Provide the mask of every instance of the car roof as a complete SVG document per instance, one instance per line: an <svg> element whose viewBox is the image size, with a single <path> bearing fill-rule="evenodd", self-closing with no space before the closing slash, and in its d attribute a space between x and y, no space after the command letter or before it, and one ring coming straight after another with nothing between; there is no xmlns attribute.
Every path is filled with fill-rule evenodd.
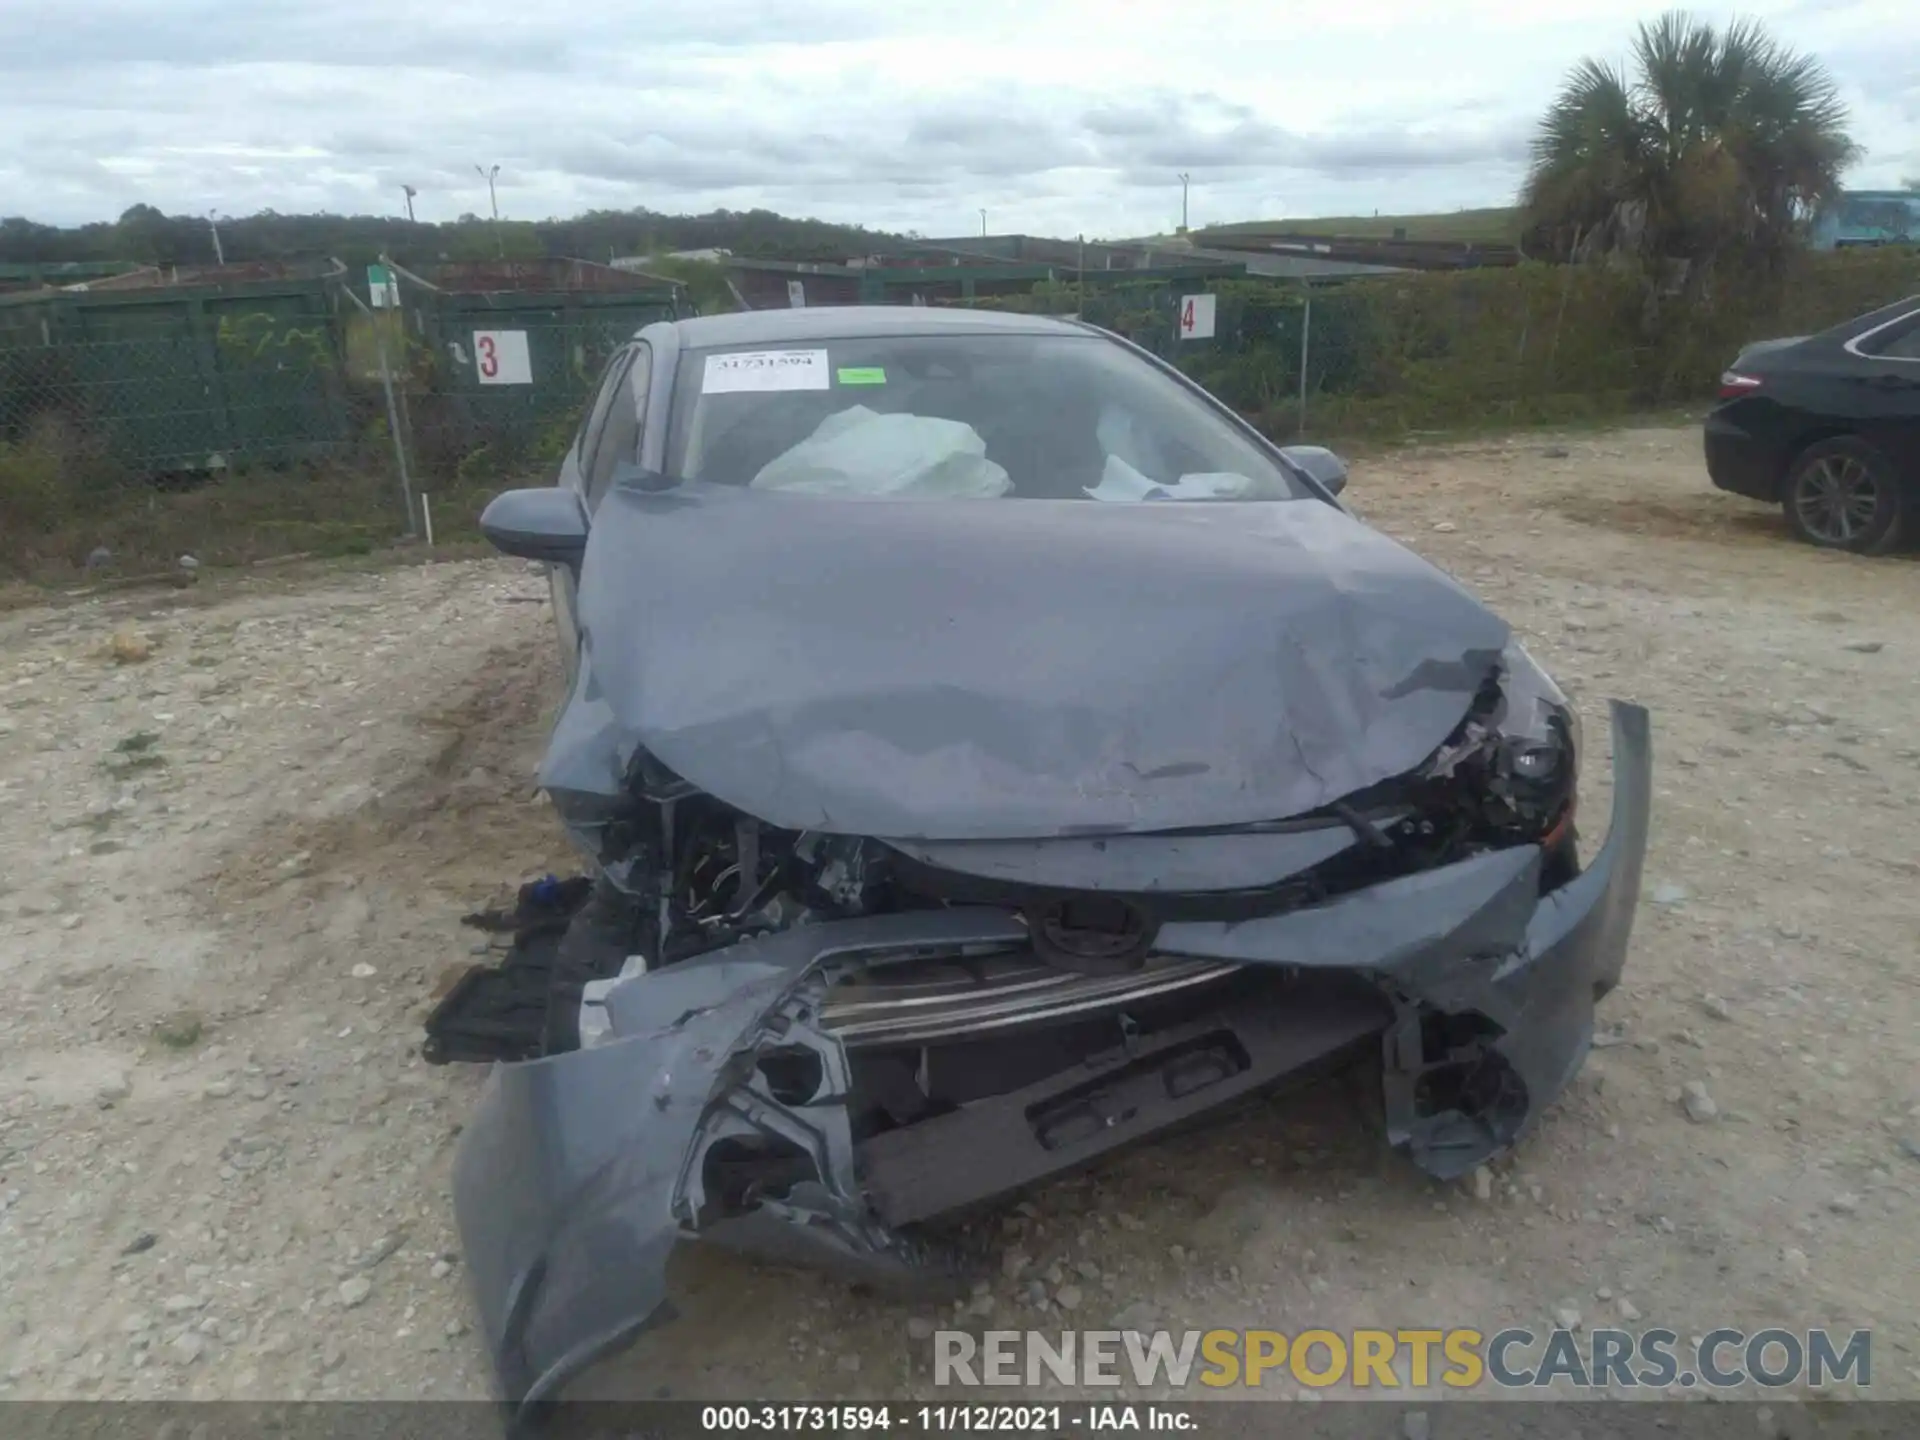
<svg viewBox="0 0 1920 1440"><path fill-rule="evenodd" d="M1051 317L957 308L906 306L843 306L768 309L689 318L671 322L682 347L695 350L761 343L972 334L1088 336L1090 329L1075 322Z"/></svg>
<svg viewBox="0 0 1920 1440"><path fill-rule="evenodd" d="M1815 333L1821 338L1844 340L1856 337L1887 322L1903 317L1920 307L1920 293L1890 303Z"/></svg>

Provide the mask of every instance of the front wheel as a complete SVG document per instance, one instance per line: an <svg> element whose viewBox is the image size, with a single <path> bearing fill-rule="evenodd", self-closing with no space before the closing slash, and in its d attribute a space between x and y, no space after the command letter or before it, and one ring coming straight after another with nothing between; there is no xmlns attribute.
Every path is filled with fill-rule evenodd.
<svg viewBox="0 0 1920 1440"><path fill-rule="evenodd" d="M1789 471L1782 503L1787 521L1798 538L1817 546L1868 555L1884 554L1899 538L1909 499L1893 466L1882 453L1859 438L1847 436L1817 442L1796 457Z"/></svg>

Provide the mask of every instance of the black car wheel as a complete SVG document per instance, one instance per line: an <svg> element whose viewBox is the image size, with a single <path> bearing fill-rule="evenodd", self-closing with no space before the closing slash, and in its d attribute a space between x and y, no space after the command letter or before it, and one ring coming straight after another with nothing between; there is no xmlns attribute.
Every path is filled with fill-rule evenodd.
<svg viewBox="0 0 1920 1440"><path fill-rule="evenodd" d="M1855 437L1838 437L1812 444L1795 459L1788 474L1782 505L1789 525L1800 538L1814 545L1862 554L1881 554L1895 543L1901 531L1905 494L1891 463L1876 449Z"/></svg>

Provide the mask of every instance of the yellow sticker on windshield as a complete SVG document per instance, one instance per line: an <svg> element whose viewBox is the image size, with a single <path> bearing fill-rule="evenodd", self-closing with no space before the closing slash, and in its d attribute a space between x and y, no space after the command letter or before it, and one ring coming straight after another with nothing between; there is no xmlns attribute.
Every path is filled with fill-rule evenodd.
<svg viewBox="0 0 1920 1440"><path fill-rule="evenodd" d="M842 385L852 386L863 385L884 385L886 381L884 367L844 367L837 370L838 382Z"/></svg>

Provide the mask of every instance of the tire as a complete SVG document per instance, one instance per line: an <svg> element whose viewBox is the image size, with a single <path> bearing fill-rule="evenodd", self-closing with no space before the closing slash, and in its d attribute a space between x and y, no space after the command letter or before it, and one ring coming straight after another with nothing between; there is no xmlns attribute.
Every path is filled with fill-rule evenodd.
<svg viewBox="0 0 1920 1440"><path fill-rule="evenodd" d="M1886 455L1858 437L1844 436L1815 442L1792 460L1783 488L1782 507L1789 526L1798 538L1818 547L1865 555L1881 555L1898 543L1908 514L1914 507L1912 496Z"/></svg>

